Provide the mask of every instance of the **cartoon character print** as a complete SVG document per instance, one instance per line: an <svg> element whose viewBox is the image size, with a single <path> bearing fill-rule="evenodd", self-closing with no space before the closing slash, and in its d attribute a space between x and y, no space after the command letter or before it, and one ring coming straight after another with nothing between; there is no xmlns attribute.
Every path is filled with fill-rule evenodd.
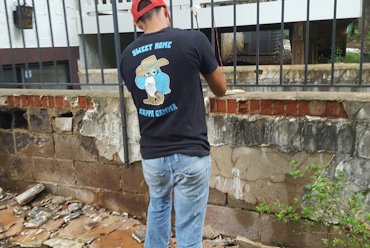
<svg viewBox="0 0 370 248"><path fill-rule="evenodd" d="M168 60L164 58L157 59L155 55L151 55L143 60L140 65L136 69L136 75L135 82L137 87L142 90L145 90L147 94L147 99L143 100L144 104L157 106L163 104L166 95L172 91L169 87L170 83L170 77L159 68L163 66L170 64Z"/></svg>

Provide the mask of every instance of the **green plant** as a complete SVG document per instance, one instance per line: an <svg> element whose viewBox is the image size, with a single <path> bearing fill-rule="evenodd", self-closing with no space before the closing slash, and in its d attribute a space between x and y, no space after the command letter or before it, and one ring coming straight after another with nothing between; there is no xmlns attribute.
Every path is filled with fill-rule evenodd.
<svg viewBox="0 0 370 248"><path fill-rule="evenodd" d="M346 54L344 57L342 54L342 50L339 48L336 49L335 59L335 63L359 63L360 61L360 53L354 52L346 52ZM320 55L318 59L318 62L321 64L332 63L331 58L328 58L322 55Z"/></svg>
<svg viewBox="0 0 370 248"><path fill-rule="evenodd" d="M297 206L285 205L277 201L271 204L272 205L262 202L258 204L256 209L260 215L264 213L273 213L278 220L285 222L300 222L310 226L318 224L326 228L326 237L322 239L322 245L326 248L332 247L363 248L370 248L370 216L369 207L364 202L364 194L360 193L351 194L345 187L345 182L347 175L342 171L337 170L334 176L329 176L322 165L318 164L312 164L302 171L299 167L297 161L292 161L290 164L292 169L289 174L296 179L301 178L309 174L313 183L306 185L304 190L305 194L301 197L296 197L294 201L301 204Z"/></svg>
<svg viewBox="0 0 370 248"><path fill-rule="evenodd" d="M360 61L360 53L352 52L347 52L345 57L343 59L343 63L359 63Z"/></svg>

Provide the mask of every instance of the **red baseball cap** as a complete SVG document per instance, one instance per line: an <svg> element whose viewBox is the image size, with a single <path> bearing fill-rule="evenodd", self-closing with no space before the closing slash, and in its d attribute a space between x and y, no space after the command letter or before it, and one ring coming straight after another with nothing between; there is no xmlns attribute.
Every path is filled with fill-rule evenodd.
<svg viewBox="0 0 370 248"><path fill-rule="evenodd" d="M140 11L138 11L138 7L139 5L142 0L133 0L132 5L132 13L134 20L135 23L137 23L140 18L141 17L148 12L153 9L157 7L165 7L166 5L166 3L162 0L147 0L152 3L150 4L144 8Z"/></svg>

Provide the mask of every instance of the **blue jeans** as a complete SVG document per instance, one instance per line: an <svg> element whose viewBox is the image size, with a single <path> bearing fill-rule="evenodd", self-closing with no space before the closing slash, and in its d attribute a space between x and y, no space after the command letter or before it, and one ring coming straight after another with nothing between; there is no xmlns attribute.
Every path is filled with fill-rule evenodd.
<svg viewBox="0 0 370 248"><path fill-rule="evenodd" d="M201 248L203 228L208 197L210 172L210 156L198 157L187 156L182 154L175 154L170 156L153 159L143 160L142 163L144 176L149 188L150 198L150 202L148 210L147 227L145 243L145 248L167 248L171 235L172 192L174 192L175 222L177 245L178 248Z"/></svg>

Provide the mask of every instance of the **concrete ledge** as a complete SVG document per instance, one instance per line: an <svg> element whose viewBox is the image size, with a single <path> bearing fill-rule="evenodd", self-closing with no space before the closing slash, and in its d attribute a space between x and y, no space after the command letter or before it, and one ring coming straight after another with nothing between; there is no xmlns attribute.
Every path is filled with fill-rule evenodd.
<svg viewBox="0 0 370 248"><path fill-rule="evenodd" d="M12 96L10 95L17 96L23 95L44 96L64 96L68 97L83 96L97 97L108 98L114 98L119 97L119 91L113 90L56 90L34 89L1 89L0 93L0 97L3 96ZM131 97L131 94L125 88L125 98L127 98Z"/></svg>
<svg viewBox="0 0 370 248"><path fill-rule="evenodd" d="M366 102L370 102L370 92L301 92L297 91L281 92L248 92L241 90L228 90L225 97L220 99L233 97L233 99L248 100L252 99L257 100L311 100L334 101L347 101ZM107 98L114 98L119 97L119 92L115 90L55 90L33 89L1 89L0 93L0 97L9 96L31 95L34 96L64 96L68 97L85 96ZM131 95L126 88L125 93L125 98L130 98ZM209 90L206 94L209 97L215 97Z"/></svg>
<svg viewBox="0 0 370 248"><path fill-rule="evenodd" d="M233 99L248 100L252 99L255 100L310 100L333 101L343 101L370 102L370 92L324 92L302 92L298 91L282 92L247 92L240 90L228 90L224 98L228 98L232 97ZM213 94L209 92L209 96L213 98Z"/></svg>

